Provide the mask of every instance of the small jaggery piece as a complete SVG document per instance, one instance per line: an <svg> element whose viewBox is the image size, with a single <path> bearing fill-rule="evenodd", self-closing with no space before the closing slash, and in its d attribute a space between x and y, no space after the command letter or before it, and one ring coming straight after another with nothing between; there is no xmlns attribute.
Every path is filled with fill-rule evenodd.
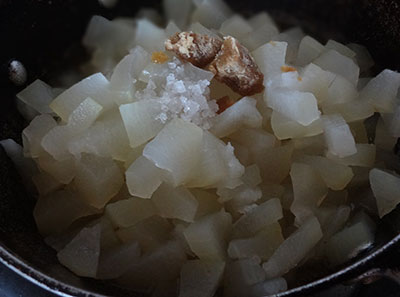
<svg viewBox="0 0 400 297"><path fill-rule="evenodd" d="M224 37L224 42L218 54L208 67L210 71L214 73L217 80L229 86L234 91L243 96L250 96L261 92L264 90L263 81L264 77L248 50L243 46L234 38L230 36Z"/></svg>
<svg viewBox="0 0 400 297"><path fill-rule="evenodd" d="M284 65L282 66L281 67L281 71L284 73L288 72L292 72L297 71L297 69L291 66Z"/></svg>
<svg viewBox="0 0 400 297"><path fill-rule="evenodd" d="M202 34L198 34L191 32L180 32L182 33L177 33L165 41L165 49L169 51L173 51L180 60L187 62L189 62L198 67L203 68L213 61L215 57L220 50L222 45L222 41L216 38L206 35Z"/></svg>
<svg viewBox="0 0 400 297"><path fill-rule="evenodd" d="M168 61L169 59L169 58L164 52L160 51L156 52L153 52L151 57L151 61L154 63L158 64L162 64Z"/></svg>
<svg viewBox="0 0 400 297"><path fill-rule="evenodd" d="M217 100L216 102L219 108L217 112L217 114L219 114L221 113L231 106L236 102L228 97L230 96L224 96Z"/></svg>

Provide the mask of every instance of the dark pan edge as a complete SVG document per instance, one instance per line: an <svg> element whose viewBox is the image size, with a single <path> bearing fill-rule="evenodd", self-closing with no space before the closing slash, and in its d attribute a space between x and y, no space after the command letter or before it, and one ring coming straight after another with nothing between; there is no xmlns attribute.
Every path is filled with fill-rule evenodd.
<svg viewBox="0 0 400 297"><path fill-rule="evenodd" d="M63 297L107 297L106 295L102 295L87 291L83 289L63 283L31 267L8 250L4 245L0 243L0 262L24 278L30 281L36 285L48 291ZM333 285L357 276L369 269L377 267L372 266L371 262L384 255L394 248L400 245L400 233L385 245L354 263L344 268L337 272L302 286L294 288L284 292L273 295L275 297L302 296L323 288Z"/></svg>
<svg viewBox="0 0 400 297"><path fill-rule="evenodd" d="M23 261L16 256L12 253L0 242L0 262L13 271L22 277L28 280L38 286L50 292L62 297L107 297L107 296L94 293L66 284L47 275L39 271Z"/></svg>
<svg viewBox="0 0 400 297"><path fill-rule="evenodd" d="M379 259L377 258L383 257L390 253L390 250L394 249L399 248L400 244L400 234L397 234L394 238L384 245L375 251L363 257L354 263L347 266L339 271L317 280L302 286L288 290L284 292L272 295L272 296L277 297L300 296L307 295L312 293L316 291L345 281L349 281L354 278L360 275L370 269L375 268L380 268L376 262L374 261Z"/></svg>

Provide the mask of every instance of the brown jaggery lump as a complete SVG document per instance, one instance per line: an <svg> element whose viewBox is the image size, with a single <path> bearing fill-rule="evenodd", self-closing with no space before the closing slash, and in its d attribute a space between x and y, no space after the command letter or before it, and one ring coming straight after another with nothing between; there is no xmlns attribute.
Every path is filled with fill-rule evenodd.
<svg viewBox="0 0 400 297"><path fill-rule="evenodd" d="M198 67L203 68L213 61L215 57L220 50L222 45L222 41L216 38L206 35L202 34L198 34L191 32L180 32L182 33L177 33L165 41L165 47L167 51L172 51L176 54L178 58L184 61L189 62Z"/></svg>
<svg viewBox="0 0 400 297"><path fill-rule="evenodd" d="M223 44L219 52L208 68L214 73L217 80L227 85L234 91L243 96L250 96L261 92L264 90L263 81L264 77L248 50L238 42L235 38L229 36L224 38Z"/></svg>
<svg viewBox="0 0 400 297"><path fill-rule="evenodd" d="M217 105L218 105L218 109L217 114L219 114L221 113L231 106L236 102L228 96L224 96L216 101Z"/></svg>

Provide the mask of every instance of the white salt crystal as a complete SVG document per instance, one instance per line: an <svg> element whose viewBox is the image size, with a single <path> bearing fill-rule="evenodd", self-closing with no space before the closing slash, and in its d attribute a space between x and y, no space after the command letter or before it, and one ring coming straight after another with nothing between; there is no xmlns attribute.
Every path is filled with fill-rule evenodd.
<svg viewBox="0 0 400 297"><path fill-rule="evenodd" d="M165 123L174 118L180 118L186 121L191 122L205 129L210 128L211 124L210 122L211 118L215 117L218 107L215 100L210 100L210 91L209 89L210 81L213 77L212 73L196 67L189 63L183 63L175 58L169 62L159 71L151 71L152 67L146 67L142 75L147 81L147 85L145 89L136 93L137 100L147 100L152 99L158 101L161 105L161 113L155 118L163 123Z"/></svg>

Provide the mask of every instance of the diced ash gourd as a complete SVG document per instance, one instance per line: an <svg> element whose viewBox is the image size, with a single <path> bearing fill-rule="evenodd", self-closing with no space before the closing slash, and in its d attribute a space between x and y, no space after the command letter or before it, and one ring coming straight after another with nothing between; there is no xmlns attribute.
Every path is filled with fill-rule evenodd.
<svg viewBox="0 0 400 297"><path fill-rule="evenodd" d="M163 0L167 28L159 27L161 16L153 9L140 10L136 18L117 18L111 21L99 16L93 16L82 42L92 53L91 59L81 67L84 73L95 73L83 79L80 73L66 73L57 78L61 88L53 88L38 79L17 95L17 107L30 123L22 133L23 148L12 139L0 141L5 152L14 163L29 192L38 197L33 214L37 227L47 243L57 250L60 262L77 275L115 281L120 285L159 296L211 297L220 289L226 297L259 297L282 292L293 284L287 282L301 265L307 266L312 261L322 261L334 269L335 265L343 265L374 242L375 225L369 217L385 217L400 203L400 161L392 152L400 134L399 73L387 69L370 78L373 62L366 48L356 44L345 45L330 39L325 45L294 27L280 32L268 13L262 12L248 19L233 13L222 0ZM375 128L373 114L380 112Z"/></svg>

